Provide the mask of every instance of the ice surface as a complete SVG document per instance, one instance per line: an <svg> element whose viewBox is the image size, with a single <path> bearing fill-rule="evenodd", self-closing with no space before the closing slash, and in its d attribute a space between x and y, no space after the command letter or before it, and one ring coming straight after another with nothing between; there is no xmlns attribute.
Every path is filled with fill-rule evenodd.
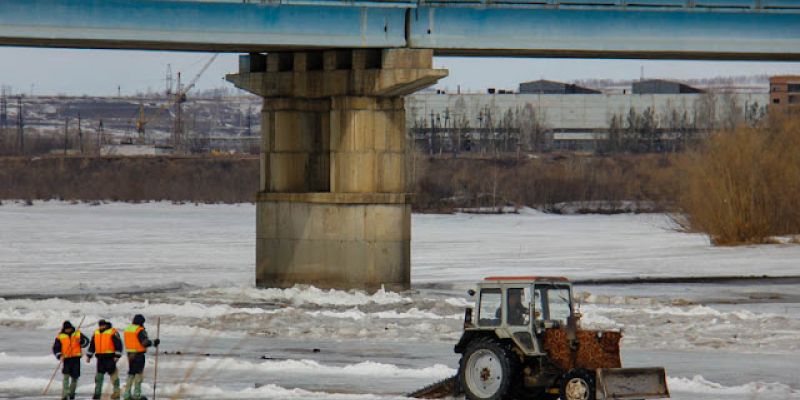
<svg viewBox="0 0 800 400"><path fill-rule="evenodd" d="M172 363L164 363L163 367L182 369L195 368L199 370L215 370L256 372L268 374L282 373L299 374L305 374L310 376L331 375L356 375L373 378L390 377L399 377L443 379L455 374L456 370L444 365L440 364L418 369L402 368L392 364L386 364L367 361L356 364L338 365L325 365L313 360L271 360L257 363L227 357L219 359L205 359L198 361L188 361Z"/></svg>
<svg viewBox="0 0 800 400"><path fill-rule="evenodd" d="M717 397L721 399L761 399L765 400L770 399L779 400L800 399L800 391L795 390L787 385L778 383L751 382L743 385L731 386L725 386L718 383L709 381L699 374L689 378L682 377L678 378L668 377L668 385L672 393L679 395L683 394L706 395Z"/></svg>
<svg viewBox="0 0 800 400"><path fill-rule="evenodd" d="M6 201L0 208L0 255L3 271L0 294L53 294L154 291L197 287L252 286L254 282L255 207L251 205L175 205L167 203L125 204L113 203L96 206L55 202L36 202L33 207ZM667 216L658 214L620 215L549 215L525 209L520 215L414 215L412 226L412 280L418 283L437 282L441 283L470 282L490 274L563 275L576 279L655 276L786 275L798 274L799 245L712 247L705 235L680 233ZM66 271L76 270L90 275L76 279ZM336 293L328 297L335 303Z"/></svg>
<svg viewBox="0 0 800 400"><path fill-rule="evenodd" d="M87 319L82 331L90 334L99 318L109 319L120 329L137 313L146 314L151 335L159 317L165 353L160 364L163 394L195 398L391 398L454 373L458 360L451 347L460 334L463 309L473 302L463 293L472 281L495 274L562 275L575 279L684 276L755 275L798 275L799 245L783 245L713 248L702 235L681 233L665 215L569 216L546 215L528 210L519 215L414 215L411 274L417 290L401 293L324 290L300 286L288 289L254 289L254 206L246 205L105 204L98 206L49 202L26 206L5 201L0 212L0 396L37 397L57 362L48 352L61 321ZM800 285L772 283L768 285L616 285L578 287L584 328L623 328L624 359L639 365L667 365L673 398L712 400L799 399L800 341ZM85 365L79 392L90 394L92 367Z"/></svg>
<svg viewBox="0 0 800 400"><path fill-rule="evenodd" d="M800 245L782 245L729 247L711 247L706 235L681 233L668 216L659 214L587 215L550 215L526 210L520 215L477 215L461 214L450 216L426 214L414 216L412 227L412 279L416 282L471 282L491 274L524 275L549 275L566 276L572 279L591 279L645 277L675 277L741 275L799 275Z"/></svg>
<svg viewBox="0 0 800 400"><path fill-rule="evenodd" d="M158 395L162 397L173 398L187 398L214 399L218 398L233 399L313 399L367 400L374 399L388 400L404 398L399 396L381 396L368 394L338 393L329 393L309 391L297 388L290 389L271 384L256 387L232 389L215 386L207 386L191 384L168 384L159 386ZM48 383L48 379L40 379L20 377L0 382L0 393L14 393L16 397L28 396L37 397ZM84 384L77 388L76 393L80 395L89 396L93 393L93 386ZM152 393L152 386L143 383L142 388L144 394ZM59 388L51 389L51 394L60 392ZM111 392L107 387L105 393Z"/></svg>

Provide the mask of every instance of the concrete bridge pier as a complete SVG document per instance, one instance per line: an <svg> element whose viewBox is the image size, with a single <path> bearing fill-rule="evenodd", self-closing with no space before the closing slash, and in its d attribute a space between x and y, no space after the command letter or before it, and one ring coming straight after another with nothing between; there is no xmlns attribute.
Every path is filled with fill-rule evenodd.
<svg viewBox="0 0 800 400"><path fill-rule="evenodd" d="M261 181L257 201L256 284L261 287L290 287L297 283L329 288L376 290L382 286L394 290L408 288L410 281L410 206L406 173L407 147L403 96L433 84L447 75L447 71L433 69L431 50L391 49L360 49L304 52L282 52L241 56L239 73L226 77L234 85L264 98L262 117Z"/></svg>

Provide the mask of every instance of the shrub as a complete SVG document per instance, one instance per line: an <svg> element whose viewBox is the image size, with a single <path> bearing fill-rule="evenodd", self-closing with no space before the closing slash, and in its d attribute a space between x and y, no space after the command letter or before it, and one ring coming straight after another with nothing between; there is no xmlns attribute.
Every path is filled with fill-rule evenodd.
<svg viewBox="0 0 800 400"><path fill-rule="evenodd" d="M796 206L800 196L800 121L783 118L773 118L762 126L755 127L741 126L735 129L714 134L697 147L688 152L680 163L683 185L680 204L687 217L685 221L690 229L707 233L714 244L727 245L754 243L769 243L772 236L800 233L800 209Z"/></svg>

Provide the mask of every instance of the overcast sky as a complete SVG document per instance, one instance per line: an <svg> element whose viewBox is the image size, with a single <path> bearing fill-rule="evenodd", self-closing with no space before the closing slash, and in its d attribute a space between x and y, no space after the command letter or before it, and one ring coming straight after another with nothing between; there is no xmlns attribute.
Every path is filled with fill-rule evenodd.
<svg viewBox="0 0 800 400"><path fill-rule="evenodd" d="M0 47L0 84L12 86L14 92L41 94L96 95L116 95L118 85L123 95L129 95L149 90L164 90L167 64L171 64L173 72L182 71L184 81L191 80L211 55L202 53L153 52L135 51L49 49ZM566 81L591 78L637 79L643 67L645 77L653 77L683 79L738 75L775 74L800 74L800 63L616 60L536 59L510 58L436 58L436 66L450 69L450 76L440 82L439 87L454 91L459 84L463 90L482 90L488 87L515 89L520 82L539 78ZM199 81L198 88L204 89L228 86L223 80L224 74L236 72L238 67L237 54L222 54Z"/></svg>

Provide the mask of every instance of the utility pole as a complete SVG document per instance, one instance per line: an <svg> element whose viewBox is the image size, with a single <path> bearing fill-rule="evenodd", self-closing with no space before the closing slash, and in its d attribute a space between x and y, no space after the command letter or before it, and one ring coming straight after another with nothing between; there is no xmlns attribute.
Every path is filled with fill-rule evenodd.
<svg viewBox="0 0 800 400"><path fill-rule="evenodd" d="M7 95L5 85L0 90L0 130L1 128L4 135L8 120Z"/></svg>
<svg viewBox="0 0 800 400"><path fill-rule="evenodd" d="M6 135L8 120L8 114L6 88L4 85L0 90L0 140L6 140Z"/></svg>
<svg viewBox="0 0 800 400"><path fill-rule="evenodd" d="M83 154L83 140L81 126L81 116L79 112L78 114L78 122L77 120L78 126L78 135L79 151L82 156Z"/></svg>
<svg viewBox="0 0 800 400"><path fill-rule="evenodd" d="M442 153L442 149L444 141L445 130L442 129L441 118L441 117L437 112L436 117L436 121L438 128L439 126L440 131L437 136L436 141L438 148L437 154L441 155Z"/></svg>
<svg viewBox="0 0 800 400"><path fill-rule="evenodd" d="M64 156L66 156L68 151L68 137L69 123L69 119L67 116L65 119L64 139Z"/></svg>
<svg viewBox="0 0 800 400"><path fill-rule="evenodd" d="M167 65L165 84L166 85L165 92L166 98L168 99L171 97L173 89L173 76L171 67L171 63Z"/></svg>
<svg viewBox="0 0 800 400"><path fill-rule="evenodd" d="M478 120L479 124L478 131L478 141L481 155L485 154L485 149L483 137L483 123L484 117L483 118L483 113L482 109L479 113Z"/></svg>
<svg viewBox="0 0 800 400"><path fill-rule="evenodd" d="M434 153L434 139L433 141L435 130L435 122L434 115L433 111L431 111L430 116L431 128L429 136L429 154L431 157Z"/></svg>
<svg viewBox="0 0 800 400"><path fill-rule="evenodd" d="M100 119L99 122L99 126L97 134L97 156L102 155L102 150L104 131L104 127L102 119Z"/></svg>
<svg viewBox="0 0 800 400"><path fill-rule="evenodd" d="M444 131L449 140L451 148L453 147L452 133L452 129L448 129L449 122L450 118L449 112L449 108L445 107L444 124L444 128L443 133ZM442 150L440 145L440 155L442 154Z"/></svg>
<svg viewBox="0 0 800 400"><path fill-rule="evenodd" d="M22 101L22 97L21 94L18 98L17 121L18 119L18 142L20 155L24 155L24 117Z"/></svg>
<svg viewBox="0 0 800 400"><path fill-rule="evenodd" d="M488 134L491 140L492 148L495 158L497 158L497 146L493 120L491 110L487 108L486 118L486 122L488 130Z"/></svg>
<svg viewBox="0 0 800 400"><path fill-rule="evenodd" d="M454 157L457 157L461 150L462 132L462 121L460 117L459 119L458 114L454 116L454 127L456 131L457 138L457 142L454 151ZM460 92L460 86L459 89Z"/></svg>
<svg viewBox="0 0 800 400"><path fill-rule="evenodd" d="M182 118L182 112L183 90L181 86L181 74L179 71L177 75L176 101L175 102L175 119L173 131L173 148L175 153L179 153L181 145L183 127Z"/></svg>
<svg viewBox="0 0 800 400"><path fill-rule="evenodd" d="M252 107L248 106L246 122L247 124L247 128L246 135L249 137L253 136L252 135Z"/></svg>

